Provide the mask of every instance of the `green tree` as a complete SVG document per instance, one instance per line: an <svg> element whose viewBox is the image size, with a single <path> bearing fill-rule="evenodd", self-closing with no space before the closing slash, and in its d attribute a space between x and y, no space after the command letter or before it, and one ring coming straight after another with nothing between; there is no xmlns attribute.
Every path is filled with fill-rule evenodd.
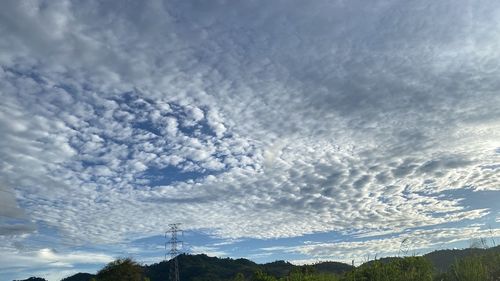
<svg viewBox="0 0 500 281"><path fill-rule="evenodd" d="M233 280L234 281L245 281L245 278L243 274L241 273L237 273Z"/></svg>
<svg viewBox="0 0 500 281"><path fill-rule="evenodd" d="M129 258L119 259L109 263L102 269L97 273L96 277L96 281L144 281L148 280L144 276L142 267L136 262Z"/></svg>
<svg viewBox="0 0 500 281"><path fill-rule="evenodd" d="M272 276L267 274L260 270L257 270L254 274L254 278L251 280L256 281L277 281L277 279L276 278Z"/></svg>

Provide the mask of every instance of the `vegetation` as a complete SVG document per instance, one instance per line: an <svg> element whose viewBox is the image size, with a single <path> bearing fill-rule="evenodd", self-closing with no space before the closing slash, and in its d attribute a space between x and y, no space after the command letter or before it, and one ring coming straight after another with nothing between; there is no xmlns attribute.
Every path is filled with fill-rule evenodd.
<svg viewBox="0 0 500 281"><path fill-rule="evenodd" d="M460 250L456 249L452 250L443 250L435 251L425 255L425 257L431 261L437 271L442 272L446 272L449 268L453 263L454 265L455 261L463 259L467 257L474 256L481 256L486 255L490 252L500 252L500 248L498 247L488 249L474 248L469 248Z"/></svg>
<svg viewBox="0 0 500 281"><path fill-rule="evenodd" d="M95 275L87 273L78 273L76 274L71 276L63 279L60 281L88 281L95 277Z"/></svg>
<svg viewBox="0 0 500 281"><path fill-rule="evenodd" d="M338 276L334 274L322 273L316 273L313 267L303 267L299 269L295 269L286 276L279 278L268 274L261 271L256 272L251 280L254 281L338 281L340 280Z"/></svg>
<svg viewBox="0 0 500 281"><path fill-rule="evenodd" d="M336 262L325 262L311 265L299 266L283 261L278 261L261 265L245 259L236 259L209 257L205 255L182 255L178 256L181 281L500 281L500 246L488 249L440 250L420 257L386 258L368 262L358 267ZM168 281L171 262L167 261L155 264L142 266L130 259L119 259L108 264L95 275L80 273L64 279L62 281ZM32 281L44 280L31 278L27 280Z"/></svg>
<svg viewBox="0 0 500 281"><path fill-rule="evenodd" d="M347 280L368 281L387 281L391 280L398 281L432 281L434 270L430 261L423 257L407 257L405 258L393 260L387 263L377 262L377 261L365 266L361 266L345 275L342 280L349 281Z"/></svg>
<svg viewBox="0 0 500 281"><path fill-rule="evenodd" d="M137 263L129 258L124 259L119 259L111 262L102 269L97 273L96 277L91 279L93 281L149 281L149 278L145 277L144 275L142 266Z"/></svg>
<svg viewBox="0 0 500 281"><path fill-rule="evenodd" d="M253 277L248 280L255 281L493 281L500 280L500 254L490 254L482 256L476 256L466 257L455 262L446 273L440 273L436 272L430 261L424 257L407 257L399 259L393 259L387 263L377 261L364 265L342 275L336 275L321 273L316 273L309 271L293 271L287 276L279 278L265 273L261 271L257 271ZM243 279L234 279L239 281Z"/></svg>

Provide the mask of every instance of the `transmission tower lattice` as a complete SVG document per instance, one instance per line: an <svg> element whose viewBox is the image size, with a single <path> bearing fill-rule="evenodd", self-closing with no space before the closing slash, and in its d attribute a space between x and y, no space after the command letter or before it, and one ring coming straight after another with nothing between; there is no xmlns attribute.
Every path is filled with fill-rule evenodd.
<svg viewBox="0 0 500 281"><path fill-rule="evenodd" d="M180 281L179 276L179 268L177 256L182 253L178 247L181 243L181 249L183 245L183 241L179 239L179 232L183 238L183 231L180 227L180 223L174 223L169 225L170 229L165 232L165 237L166 241L165 246L166 253L165 254L165 261L168 255L170 255L171 266L170 267L170 276L169 281ZM168 238L168 234L170 234L170 239Z"/></svg>

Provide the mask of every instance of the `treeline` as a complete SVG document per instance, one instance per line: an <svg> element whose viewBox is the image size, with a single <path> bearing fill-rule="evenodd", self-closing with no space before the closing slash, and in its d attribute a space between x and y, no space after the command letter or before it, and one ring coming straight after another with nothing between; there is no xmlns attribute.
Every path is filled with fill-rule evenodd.
<svg viewBox="0 0 500 281"><path fill-rule="evenodd" d="M323 262L311 265L297 266L283 260L265 264L258 264L246 259L237 259L210 257L206 255L178 255L180 281L380 281L500 281L500 245L492 248L484 249L477 248L458 250L440 250L418 257L414 256L402 258L397 257L387 258L367 262L357 267L337 262ZM149 265L142 265L130 259L119 259L110 263L95 274L79 273L61 280L64 281L168 281L172 262L166 261ZM28 281L46 281L43 279L32 278Z"/></svg>
<svg viewBox="0 0 500 281"><path fill-rule="evenodd" d="M352 269L341 274L318 272L314 265L295 267L284 276L277 276L269 272L259 269L249 274L248 272L235 274L231 279L221 279L215 275L200 274L196 277L190 272L183 272L188 275L180 280L209 281L227 280L236 281L495 281L500 280L500 253L486 253L488 254L468 256L454 262L446 272L439 272L432 264L430 260L424 257L408 257L391 259L386 261L373 261ZM109 264L97 273L90 281L147 281L151 280L142 266L129 259L120 259Z"/></svg>
<svg viewBox="0 0 500 281"><path fill-rule="evenodd" d="M375 261L365 265L363 265L341 275L322 273L317 273L311 270L298 270L292 271L289 275L279 278L260 271L256 272L251 278L246 279L243 275L239 275L234 278L234 281L244 281L248 280L255 281L495 281L500 280L500 254L496 253L490 253L479 256L468 256L454 262L450 267L447 272L438 272L427 258L423 257L408 257L392 260L388 262Z"/></svg>

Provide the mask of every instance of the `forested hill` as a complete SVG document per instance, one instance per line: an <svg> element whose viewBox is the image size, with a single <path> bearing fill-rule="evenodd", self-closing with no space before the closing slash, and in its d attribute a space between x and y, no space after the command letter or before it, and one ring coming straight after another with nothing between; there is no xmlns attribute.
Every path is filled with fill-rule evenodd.
<svg viewBox="0 0 500 281"><path fill-rule="evenodd" d="M260 271L276 277L282 277L287 275L293 271L299 271L310 270L320 273L331 273L340 274L353 270L352 266L344 263L334 262L323 262L312 265L301 266L297 266L285 261L277 261L265 264L258 264L252 261L245 259L237 259L210 257L204 254L196 255L183 255L178 256L180 274L183 281L230 281L234 280L236 275L240 273L248 278L258 271ZM500 246L487 249L477 249L477 248L457 250L441 250L432 252L422 256L430 261L436 270L443 272L447 270L455 261L468 256L482 255L495 252L500 254ZM152 281L164 281L169 279L170 261L164 261L159 263L148 265L142 267L146 276ZM79 273L66 278L60 281L89 281L94 275L86 273ZM400 258L393 258L378 259L382 262L389 262ZM31 278L22 281L40 281L45 279L40 279ZM361 267L371 265L373 261L361 265Z"/></svg>
<svg viewBox="0 0 500 281"><path fill-rule="evenodd" d="M246 259L235 259L210 257L201 253L201 255L179 255L179 262L180 272L183 280L190 281L194 281L233 280L238 273L242 273L245 276L252 276L256 271L260 270L274 276L280 277L285 276L292 270L299 270L303 268L284 261L280 261L264 264L258 264ZM170 266L169 262L162 262L157 264L153 264L145 267L146 275L153 281L161 281L168 280L169 270ZM331 262L312 265L316 272L341 273L351 270L352 266L343 263Z"/></svg>
<svg viewBox="0 0 500 281"><path fill-rule="evenodd" d="M258 264L252 261L245 259L237 259L210 257L204 254L196 255L182 255L178 256L180 273L183 281L221 281L232 280L239 272L248 277L253 275L256 271L260 270L274 276L286 276L291 270L300 270L304 267L294 265L284 261L277 261L265 264ZM170 261L143 266L146 274L151 281L164 281L169 279ZM343 263L335 262L324 262L310 266L317 272L323 272L340 274L352 269L352 266ZM93 275L80 273L64 279L61 281L88 281Z"/></svg>
<svg viewBox="0 0 500 281"><path fill-rule="evenodd" d="M476 256L483 255L489 253L500 253L500 246L488 248L477 248L457 249L453 249L439 250L428 253L422 256L429 260L435 269L440 272L444 272L448 270L451 265L456 261L469 256ZM402 258L396 257L386 257L378 259L376 260L383 263L387 263ZM376 261L372 260L363 264L362 266L368 266L374 263Z"/></svg>
<svg viewBox="0 0 500 281"><path fill-rule="evenodd" d="M95 276L93 274L85 273L78 273L70 277L62 279L61 281L88 281Z"/></svg>
<svg viewBox="0 0 500 281"><path fill-rule="evenodd" d="M438 270L442 272L446 271L449 267L452 264L456 261L467 256L481 255L492 252L500 253L500 246L485 249L479 248L458 249L448 250L442 250L434 251L423 256L430 260L434 267Z"/></svg>

